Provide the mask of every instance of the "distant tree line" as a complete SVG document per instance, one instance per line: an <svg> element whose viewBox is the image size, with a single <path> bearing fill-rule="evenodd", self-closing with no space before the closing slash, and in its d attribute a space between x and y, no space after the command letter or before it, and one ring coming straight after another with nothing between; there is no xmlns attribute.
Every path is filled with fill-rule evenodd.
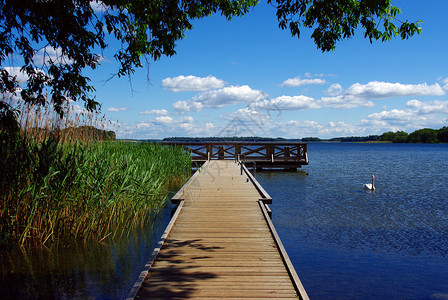
<svg viewBox="0 0 448 300"><path fill-rule="evenodd" d="M448 143L448 127L445 126L437 130L429 128L425 128L417 130L409 134L403 131L391 132L387 132L382 134L380 138L381 141L390 141L396 143Z"/></svg>
<svg viewBox="0 0 448 300"><path fill-rule="evenodd" d="M371 135L367 136L359 136L343 137L339 137L327 139L321 139L317 137L308 137L302 138L302 142L320 142L324 141L337 142L364 142L377 141L381 138L380 137L379 135Z"/></svg>
<svg viewBox="0 0 448 300"><path fill-rule="evenodd" d="M301 138L302 142L319 142L323 141L340 142L369 142L380 141L398 143L448 143L448 127L445 126L437 130L435 129L426 128L417 130L409 134L403 131L391 132L393 131L386 132L381 135L357 136L332 138L327 140L323 140L319 138L315 137L309 137Z"/></svg>
<svg viewBox="0 0 448 300"><path fill-rule="evenodd" d="M322 140L320 138L316 137L306 137L301 139L303 143L304 142L321 142Z"/></svg>
<svg viewBox="0 0 448 300"><path fill-rule="evenodd" d="M380 136L376 135L371 135L367 136L361 136L341 137L332 138L327 141L348 142L367 142L378 141L380 138Z"/></svg>

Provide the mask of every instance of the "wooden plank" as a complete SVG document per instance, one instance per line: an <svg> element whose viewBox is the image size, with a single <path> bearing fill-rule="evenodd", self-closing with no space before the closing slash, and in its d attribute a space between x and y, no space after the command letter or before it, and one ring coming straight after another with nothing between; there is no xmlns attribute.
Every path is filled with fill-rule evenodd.
<svg viewBox="0 0 448 300"><path fill-rule="evenodd" d="M216 298L231 297L238 297L242 298L251 297L255 297L257 298L262 297L267 298L271 295L278 297L290 297L297 300L295 293L290 290L279 290L281 289L263 290L254 289L248 290L239 290L215 289L206 289L184 288L170 288L168 292L165 287L152 288L148 287L145 291L150 297L170 297L189 297L206 297L210 299Z"/></svg>
<svg viewBox="0 0 448 300"><path fill-rule="evenodd" d="M297 299L294 293L282 294L278 295L273 291L265 292L267 291L256 291L242 295L241 291L226 291L214 290L214 292L201 291L197 291L190 289L180 291L176 292L172 291L167 291L166 289L162 289L159 291L153 291L151 290L145 293L143 291L141 297L147 296L151 298L156 297L160 297L160 299L174 299L186 298L190 299L199 298L213 299L226 297L234 297L238 299L246 298L265 299L273 299L272 296L274 296L278 299Z"/></svg>
<svg viewBox="0 0 448 300"><path fill-rule="evenodd" d="M151 274L157 275L158 274L177 274L196 274L199 272L213 274L214 276L227 275L245 275L243 274L251 275L255 274L262 275L269 275L276 276L279 274L285 274L285 269L283 265L278 263L276 267L267 268L258 266L215 266L191 266L191 265L186 268L177 264L169 264L168 266L161 264L160 266L156 261L151 267Z"/></svg>
<svg viewBox="0 0 448 300"><path fill-rule="evenodd" d="M216 282L212 284L201 285L201 289L221 289L232 290L230 289L237 290L241 289L250 290L269 290L278 288L279 289L289 289L293 288L291 282L276 282L272 283L266 282ZM189 287L194 288L198 286L197 284L186 282L173 282L168 284L168 286L177 287ZM151 288L156 287L166 287L168 283L159 281L160 282L151 282Z"/></svg>
<svg viewBox="0 0 448 300"><path fill-rule="evenodd" d="M239 252L217 253L216 252L210 253L200 253L196 254L192 253L174 252L163 252L158 254L158 258L163 259L181 259L186 260L193 259L191 260L205 259L212 259L233 260L237 259L244 260L260 260L264 261L273 260L281 260L281 258L277 256L272 256L272 252L243 253Z"/></svg>
<svg viewBox="0 0 448 300"><path fill-rule="evenodd" d="M240 274L238 275L231 275L211 276L207 274L190 274L189 276L172 274L171 276L165 276L159 277L154 274L150 273L147 278L146 283L155 282L188 282L198 284L202 284L207 283L213 284L217 282L223 283L226 282L243 282L266 283L268 282L273 283L290 283L292 287L290 278L287 275L283 276L275 276L263 274L257 275L253 275L244 276Z"/></svg>
<svg viewBox="0 0 448 300"><path fill-rule="evenodd" d="M188 232L177 232L176 238L181 239L189 239L196 238L200 239L215 238L234 238L236 242L237 241L240 241L241 238L247 239L248 238L262 238L266 237L265 233L263 232L253 233L241 232L229 232L225 231L221 232L206 232L200 231L202 232L192 232L194 233Z"/></svg>
<svg viewBox="0 0 448 300"><path fill-rule="evenodd" d="M277 268L281 265L281 270L284 271L281 260L262 261L256 260L225 260L218 262L214 258L206 261L202 260L198 260L170 259L171 260L165 259L160 261L156 261L153 265L154 267L165 268L173 268L181 266L186 266L190 268L240 268L242 271L244 268L251 269L260 268L264 270L271 268L273 269Z"/></svg>

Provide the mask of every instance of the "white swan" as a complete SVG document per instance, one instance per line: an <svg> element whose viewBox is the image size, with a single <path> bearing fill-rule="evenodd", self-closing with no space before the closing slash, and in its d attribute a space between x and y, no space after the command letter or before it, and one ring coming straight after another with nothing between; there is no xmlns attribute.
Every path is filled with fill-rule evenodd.
<svg viewBox="0 0 448 300"><path fill-rule="evenodd" d="M373 190L371 191L375 190L374 182L375 178L374 174L373 176L372 174L372 183L370 184L364 184L363 188L366 190Z"/></svg>

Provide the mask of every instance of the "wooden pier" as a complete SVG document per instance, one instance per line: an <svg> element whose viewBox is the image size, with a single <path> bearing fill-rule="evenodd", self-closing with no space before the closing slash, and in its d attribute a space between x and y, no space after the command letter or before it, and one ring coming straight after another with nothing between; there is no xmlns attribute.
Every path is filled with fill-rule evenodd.
<svg viewBox="0 0 448 300"><path fill-rule="evenodd" d="M206 161L215 159L222 160L239 160L251 166L255 163L257 169L270 168L296 169L304 165L308 165L307 147L307 143L289 142L200 142L192 143L170 142L161 142L165 145L175 145L182 146L186 149L191 152L192 160L198 162L203 163Z"/></svg>
<svg viewBox="0 0 448 300"><path fill-rule="evenodd" d="M129 295L127 299L175 299L192 298L261 299L309 299L294 269L269 217L269 209L267 205L273 201L243 164L230 160L210 160L203 165L178 192L172 199L178 206L158 245Z"/></svg>

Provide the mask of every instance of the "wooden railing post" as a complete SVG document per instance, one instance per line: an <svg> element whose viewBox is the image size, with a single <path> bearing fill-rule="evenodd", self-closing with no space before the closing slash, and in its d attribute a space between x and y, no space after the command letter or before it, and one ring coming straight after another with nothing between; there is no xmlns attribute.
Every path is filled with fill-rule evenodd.
<svg viewBox="0 0 448 300"><path fill-rule="evenodd" d="M213 151L212 145L213 144L209 143L206 145L207 157L208 155L208 160L211 160L212 156L212 149Z"/></svg>
<svg viewBox="0 0 448 300"><path fill-rule="evenodd" d="M235 145L235 158L239 160L239 156L241 153L241 148L239 144L235 144L234 147Z"/></svg>
<svg viewBox="0 0 448 300"><path fill-rule="evenodd" d="M225 157L225 153L224 149L225 149L224 147L226 146L219 146L218 154L218 158L219 160L223 160Z"/></svg>
<svg viewBox="0 0 448 300"><path fill-rule="evenodd" d="M274 151L274 147L271 143L270 145L266 145L266 159L271 159L272 155L273 157Z"/></svg>

